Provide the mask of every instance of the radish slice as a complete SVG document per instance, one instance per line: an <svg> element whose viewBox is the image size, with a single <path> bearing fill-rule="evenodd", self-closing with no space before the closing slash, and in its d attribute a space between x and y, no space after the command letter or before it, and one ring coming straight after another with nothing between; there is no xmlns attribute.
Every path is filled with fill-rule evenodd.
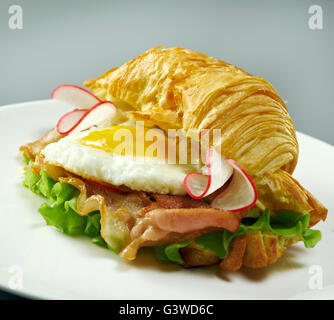
<svg viewBox="0 0 334 320"><path fill-rule="evenodd" d="M93 127L99 128L100 127L106 127L118 122L122 116L117 110L113 103L105 101L102 101L90 109L76 109L66 114L61 117L57 124L57 129L58 133L63 134L68 134L72 132L77 132L84 131Z"/></svg>
<svg viewBox="0 0 334 320"><path fill-rule="evenodd" d="M102 101L94 106L86 112L78 122L78 124L74 127L72 132L76 132L88 130L92 127L100 128L101 127L107 127L112 125L118 122L121 116L118 112L117 109L113 103L106 101Z"/></svg>
<svg viewBox="0 0 334 320"><path fill-rule="evenodd" d="M80 87L73 85L66 84L57 87L52 93L51 96L52 98L63 102L69 105L76 107L85 108L89 109L101 101L100 99L88 91Z"/></svg>
<svg viewBox="0 0 334 320"><path fill-rule="evenodd" d="M76 109L72 111L67 113L60 118L58 122L56 127L59 134L61 134L65 135L69 133L78 125L81 118L86 114L88 110L86 109Z"/></svg>
<svg viewBox="0 0 334 320"><path fill-rule="evenodd" d="M184 180L184 185L186 190L191 197L195 199L200 199L216 191L226 183L233 173L233 169L229 162L226 161L225 158L212 147L207 150L206 157L206 171L207 175L200 173L191 173L187 175Z"/></svg>
<svg viewBox="0 0 334 320"><path fill-rule="evenodd" d="M196 199L200 199L211 194L220 188L232 177L230 182L226 188L221 193L215 197L211 203L211 206L215 208L231 211L240 211L245 210L254 205L257 199L257 191L255 186L251 179L248 175L234 160L225 158L212 147L207 150L206 159L206 168L204 173L191 173L186 176L184 180L184 185L186 190L191 197Z"/></svg>
<svg viewBox="0 0 334 320"><path fill-rule="evenodd" d="M246 172L235 161L231 159L226 159L226 161L230 163L234 170L231 182L224 191L215 197L211 203L211 206L215 208L227 210L232 212L245 210L249 208L254 205L257 199L257 191L255 186L253 182Z"/></svg>

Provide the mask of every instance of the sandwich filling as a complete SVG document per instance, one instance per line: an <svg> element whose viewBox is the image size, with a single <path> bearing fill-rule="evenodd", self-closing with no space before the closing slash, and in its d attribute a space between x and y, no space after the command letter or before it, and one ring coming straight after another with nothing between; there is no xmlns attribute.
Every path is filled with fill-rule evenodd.
<svg viewBox="0 0 334 320"><path fill-rule="evenodd" d="M287 246L299 240L303 240L306 247L312 247L322 238L319 231L309 229L309 214L290 211L280 211L272 212L262 207L260 202L246 210L235 212L214 208L210 205L213 195L196 201L187 194L184 185L185 176L190 173L205 173L205 167L198 156L192 164L188 159L181 164L181 152L172 143L168 143L169 137L160 129L154 129L154 135L161 138L150 142L136 137L136 128L127 122L114 126L95 128L62 136L54 130L43 138L35 142L22 147L28 165L25 177L24 185L34 192L47 198L49 202L42 205L39 210L48 224L56 227L67 234L85 234L92 237L93 242L109 248L129 260L134 260L140 247L153 247L156 257L161 261L169 261L188 266L212 264L222 260L221 265L223 269L236 270L243 264L247 266L247 250L252 247L254 241L262 244L263 258L259 263L258 258L249 258L248 267L258 267L276 261ZM131 133L131 143L117 136L120 129ZM176 163L168 164L168 147L172 150ZM149 129L143 126L142 134L147 133ZM236 257L232 252L244 252ZM142 144L138 149L136 144ZM184 151L190 156L191 152Z"/></svg>

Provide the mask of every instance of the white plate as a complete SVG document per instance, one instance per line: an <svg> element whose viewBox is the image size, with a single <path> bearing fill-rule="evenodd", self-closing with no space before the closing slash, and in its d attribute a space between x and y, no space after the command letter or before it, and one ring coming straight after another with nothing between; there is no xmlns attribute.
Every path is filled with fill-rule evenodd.
<svg viewBox="0 0 334 320"><path fill-rule="evenodd" d="M47 100L0 107L0 131L1 143L0 170L1 187L0 192L0 284L1 288L23 296L56 299L241 299L263 299L318 298L327 299L334 298L334 249L333 217L334 203L334 147L299 132L300 153L299 162L294 176L320 200L329 208L329 214L326 223L319 223L316 227L322 231L323 240L313 249L304 249L302 242L290 248L278 262L264 269L254 270L242 270L238 272L223 272L216 266L205 268L183 269L175 265L158 264L149 250L143 251L135 262L124 261L110 251L91 244L88 238L67 236L47 225L37 211L44 199L38 197L22 186L23 164L18 151L20 145L38 138L54 125L59 117L70 108L54 101ZM316 282L314 271L322 271L323 289L313 288L321 279L319 272Z"/></svg>

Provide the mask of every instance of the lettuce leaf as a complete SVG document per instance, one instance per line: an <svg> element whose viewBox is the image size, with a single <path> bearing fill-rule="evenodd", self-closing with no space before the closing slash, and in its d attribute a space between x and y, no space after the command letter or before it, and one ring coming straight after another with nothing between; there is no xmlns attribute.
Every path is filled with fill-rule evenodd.
<svg viewBox="0 0 334 320"><path fill-rule="evenodd" d="M79 235L84 234L87 221L87 217L79 215L69 207L65 210L64 206L50 205L44 202L38 210L45 220L47 224L54 226L61 231L66 234L73 235Z"/></svg>
<svg viewBox="0 0 334 320"><path fill-rule="evenodd" d="M241 224L238 231L236 233L232 233L227 230L213 232L205 234L194 239L195 243L202 246L206 250L213 252L221 259L225 259L228 254L228 248L230 243L233 238L239 236L243 234L247 231L247 227Z"/></svg>
<svg viewBox="0 0 334 320"><path fill-rule="evenodd" d="M302 239L306 248L313 248L321 239L321 234L320 230L306 229L302 234Z"/></svg>
<svg viewBox="0 0 334 320"><path fill-rule="evenodd" d="M107 244L101 236L96 236L92 238L91 239L92 243L93 243L102 247L107 248L113 251L114 253L114 250L107 245Z"/></svg>
<svg viewBox="0 0 334 320"><path fill-rule="evenodd" d="M314 230L308 229L309 221L309 213L299 212L295 212L288 210L282 210L274 211L275 215L271 218L270 211L266 209L259 218L244 218L241 223L239 229L236 233L232 233L227 230L211 232L198 237L192 240L204 249L215 253L220 259L224 259L228 254L228 247L233 238L241 235L250 230L255 230L273 234L290 238L297 236L300 236L306 248L313 248L321 239L321 232L318 230ZM177 243L156 247L154 249L156 257L159 261L168 262L175 262L180 264L184 264L183 260L179 252L179 248L182 248L191 243L191 240L183 243Z"/></svg>
<svg viewBox="0 0 334 320"><path fill-rule="evenodd" d="M176 243L164 245L156 246L154 248L155 255L158 260L158 261L163 262L170 262L170 261L183 265L184 263L179 251L180 249L189 245L192 241L193 240L189 240L181 243Z"/></svg>
<svg viewBox="0 0 334 320"><path fill-rule="evenodd" d="M25 152L23 152L23 160L25 165L27 166L31 166L34 162L35 161L31 160Z"/></svg>
<svg viewBox="0 0 334 320"><path fill-rule="evenodd" d="M23 185L33 192L48 199L48 203L43 203L38 210L48 225L54 226L63 233L71 235L85 235L90 237L92 242L101 246L108 247L100 235L100 219L101 217L99 211L93 212L86 216L82 216L77 213L77 200L79 192L76 188L69 184L58 182L51 178L46 171L41 171L40 176L32 171L26 171Z"/></svg>
<svg viewBox="0 0 334 320"><path fill-rule="evenodd" d="M96 212L90 213L87 217L87 221L84 232L85 232L85 234L91 237L96 237L100 235L100 230L101 226L100 225L100 221L101 215L100 215L97 210Z"/></svg>
<svg viewBox="0 0 334 320"><path fill-rule="evenodd" d="M27 188L31 190L33 192L38 195L42 195L39 189L39 186L40 178L37 174L32 171L29 170L24 173L24 178L23 185Z"/></svg>

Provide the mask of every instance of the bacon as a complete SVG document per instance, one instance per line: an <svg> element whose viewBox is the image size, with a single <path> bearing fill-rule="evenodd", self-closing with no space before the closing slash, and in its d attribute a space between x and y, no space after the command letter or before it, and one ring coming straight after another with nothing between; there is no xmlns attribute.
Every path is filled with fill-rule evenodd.
<svg viewBox="0 0 334 320"><path fill-rule="evenodd" d="M155 227L168 232L187 233L211 227L222 228L226 229L232 232L236 232L239 228L240 220L237 215L233 214L230 212L212 208L183 208L181 209L156 209L147 213L142 221L142 224L150 226L154 225ZM136 236L137 232L136 228L134 228L131 233Z"/></svg>
<svg viewBox="0 0 334 320"><path fill-rule="evenodd" d="M138 219L130 234L131 241L126 248L122 251L121 256L131 260L136 257L136 253L141 246L150 246L154 243L159 244L174 242L180 242L194 238L204 233L215 230L224 229L234 232L238 230L240 223L240 218L237 214L213 208L187 208L163 209L157 209L147 212L143 218ZM171 234L175 238L171 242Z"/></svg>
<svg viewBox="0 0 334 320"><path fill-rule="evenodd" d="M149 194L142 192L133 192L126 194L119 194L68 173L68 177L58 177L59 182L73 184L80 192L77 203L77 210L80 215L86 215L93 211L99 210L101 214L101 236L115 250L120 252L122 257L131 260L135 259L139 248L145 246L154 246L162 244L180 242L194 238L208 232L225 229L234 232L238 230L241 218L238 214L212 208L208 204L201 201L192 199L187 196L176 196Z"/></svg>
<svg viewBox="0 0 334 320"><path fill-rule="evenodd" d="M157 194L151 194L149 198L153 198L154 204L152 204L152 207L168 209L185 208L210 208L209 204L205 203L206 202L196 200L187 196L188 197L182 196L173 196Z"/></svg>
<svg viewBox="0 0 334 320"><path fill-rule="evenodd" d="M26 144L20 147L20 151L24 151L31 160L35 160L35 158L43 148L47 145L51 143L56 142L64 136L62 135L61 135L57 132L56 128L54 128L41 138L33 142L29 143Z"/></svg>

